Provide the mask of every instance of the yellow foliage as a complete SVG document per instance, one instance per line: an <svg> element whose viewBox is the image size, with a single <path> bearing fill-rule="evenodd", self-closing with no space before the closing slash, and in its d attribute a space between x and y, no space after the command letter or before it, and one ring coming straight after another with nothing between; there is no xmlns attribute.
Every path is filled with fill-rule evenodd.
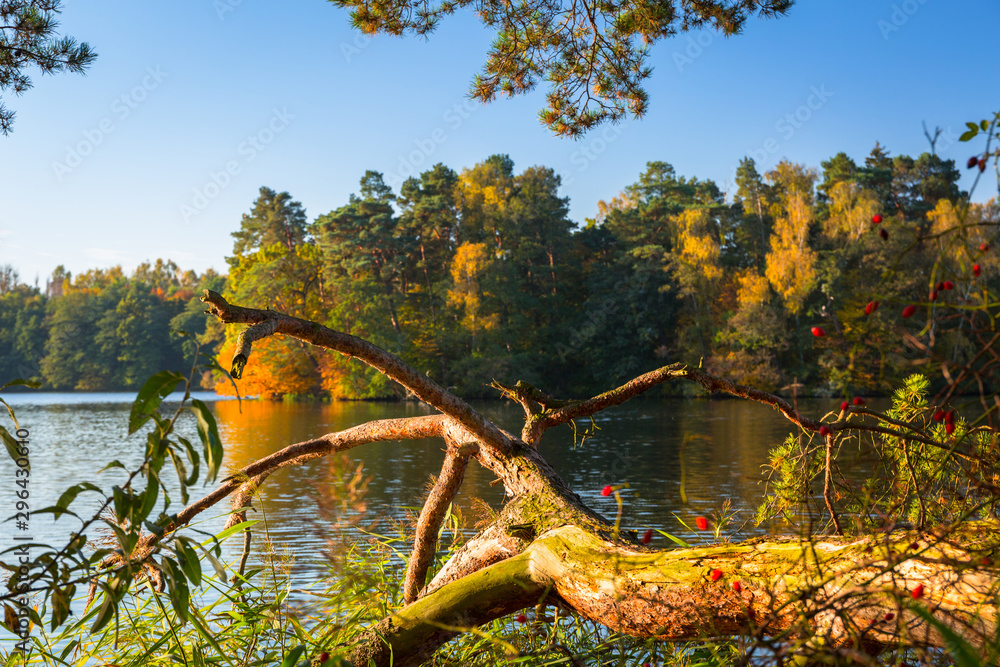
<svg viewBox="0 0 1000 667"><path fill-rule="evenodd" d="M818 256L808 245L809 229L813 220L812 210L807 201L808 195L793 190L789 195L784 215L776 219L771 240L771 247L766 259L766 267L765 274L771 285L781 297L791 314L798 314L815 280L815 266Z"/></svg>
<svg viewBox="0 0 1000 667"><path fill-rule="evenodd" d="M631 194L621 191L607 203L605 200L599 200L597 204L598 208L598 213L596 219L598 223L603 222L610 213L615 210L626 210L634 208L638 205L639 197L637 194Z"/></svg>
<svg viewBox="0 0 1000 667"><path fill-rule="evenodd" d="M451 273L455 287L448 290L448 301L450 305L457 307L465 313L462 322L464 328L474 333L480 329L490 330L498 324L498 319L495 315L488 317L480 317L480 309L483 295L479 283L479 278L492 262L486 243L464 243L457 248L452 262Z"/></svg>
<svg viewBox="0 0 1000 667"><path fill-rule="evenodd" d="M709 231L710 220L708 211L701 209L689 209L682 212L676 219L678 226L678 252L680 261L696 270L706 281L715 281L722 277L722 270L718 263L720 254L719 244Z"/></svg>
<svg viewBox="0 0 1000 667"><path fill-rule="evenodd" d="M824 226L825 233L832 238L845 238L851 241L855 241L871 227L871 219L878 210L879 204L874 193L859 186L855 181L843 181L836 184L832 189L830 195L830 214Z"/></svg>
<svg viewBox="0 0 1000 667"><path fill-rule="evenodd" d="M498 172L494 165L481 163L470 169L463 169L459 177L457 187L458 200L464 216L477 214L489 216L502 214L506 210L507 204L512 198L514 181Z"/></svg>
<svg viewBox="0 0 1000 667"><path fill-rule="evenodd" d="M763 304L767 300L770 295L770 288L769 283L766 277L759 274L754 269L749 269L738 276L738 289L737 298L738 302L741 307Z"/></svg>

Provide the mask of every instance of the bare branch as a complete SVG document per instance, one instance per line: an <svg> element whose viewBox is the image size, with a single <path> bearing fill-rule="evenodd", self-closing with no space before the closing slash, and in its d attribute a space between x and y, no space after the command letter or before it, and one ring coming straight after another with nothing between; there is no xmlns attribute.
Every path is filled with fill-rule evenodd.
<svg viewBox="0 0 1000 667"><path fill-rule="evenodd" d="M209 313L214 314L225 324L242 323L252 325L240 334L233 362L233 377L240 378L254 342L276 333L290 336L316 346L336 351L350 357L355 357L407 388L420 399L453 418L475 436L482 444L506 452L511 446L511 439L466 402L449 392L425 375L420 373L393 354L360 338L330 329L314 322L267 310L254 309L231 305L218 293L206 289L201 300L209 305Z"/></svg>
<svg viewBox="0 0 1000 667"><path fill-rule="evenodd" d="M413 551L407 568L404 585L404 603L409 604L416 600L419 592L424 585L428 569L436 553L438 534L447 509L454 499L462 483L469 458L475 446L456 447L450 441L441 471L423 507L417 524Z"/></svg>

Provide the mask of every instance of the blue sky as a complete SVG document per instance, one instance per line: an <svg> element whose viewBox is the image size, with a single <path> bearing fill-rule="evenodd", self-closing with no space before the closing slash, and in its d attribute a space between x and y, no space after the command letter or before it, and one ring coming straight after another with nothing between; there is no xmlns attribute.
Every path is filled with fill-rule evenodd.
<svg viewBox="0 0 1000 667"><path fill-rule="evenodd" d="M351 30L346 13L323 0L181 0L170 3L68 0L59 31L89 42L100 55L87 75L32 76L36 86L21 97L3 99L18 115L11 135L0 139L0 264L13 263L25 281L44 280L59 263L74 272L120 264L128 271L144 259L171 258L184 268L224 270L234 231L262 185L290 193L305 206L311 220L345 203L366 169L379 170L391 185L440 161L459 171L497 152L511 155L517 171L537 164L560 172L575 222L595 215L598 199L608 199L637 178L648 160L665 160L683 175L712 179L728 189L740 158L751 154L765 170L784 158L814 166L842 150L861 162L878 140L894 154L919 154L929 148L920 123L944 129L937 152L963 165L971 150L956 141L966 121L983 119L997 109L1000 74L995 53L1000 4L993 0L957 1L801 0L783 20L748 22L744 34L727 40L709 31L682 35L653 48L650 112L641 119L599 129L577 141L555 137L536 119L546 91L481 106L466 99L469 83L481 65L492 36L469 13L445 20L430 39L366 38Z"/></svg>

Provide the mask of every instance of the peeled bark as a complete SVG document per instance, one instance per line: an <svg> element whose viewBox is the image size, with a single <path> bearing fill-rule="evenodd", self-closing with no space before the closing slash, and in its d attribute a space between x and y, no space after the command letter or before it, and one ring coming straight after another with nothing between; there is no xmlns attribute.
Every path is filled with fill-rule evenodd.
<svg viewBox="0 0 1000 667"><path fill-rule="evenodd" d="M231 306L219 295L208 291L203 299L223 322L250 324L240 337L234 361L235 377L248 361L253 341L278 333L361 359L440 411L441 415L375 422L291 446L249 466L224 481L218 490L177 515L187 521L205 508L276 469L367 442L440 436L449 447L445 464L420 518L405 589L406 605L372 627L353 650L356 665L415 665L427 659L444 642L468 629L548 599L610 628L634 636L674 641L742 634L871 653L890 646L944 646L940 630L913 610L920 604L940 623L979 646L996 628L996 571L980 562L1000 545L988 543L996 529L972 526L943 536L899 532L852 541L821 538L757 541L664 551L649 550L589 508L558 476L538 450L544 431L621 403L665 381L688 380L706 388L770 405L805 432L854 430L884 433L942 447L940 443L884 417L882 425L846 420L848 413L870 411L849 407L837 422L820 423L802 416L784 399L674 363L585 401L558 401L525 383L495 386L525 408L525 425L519 438L503 431L468 405L390 353L357 338L280 313ZM460 485L468 456L493 473L503 484L509 499L494 522L463 546L421 591L443 512Z"/></svg>
<svg viewBox="0 0 1000 667"><path fill-rule="evenodd" d="M972 564L978 561L967 550L941 545L924 547L917 555L905 553L915 537L904 533L866 553L872 540L803 542L795 540L755 542L663 551L648 550L598 538L591 532L569 524L541 535L520 553L470 573L430 593L379 623L351 656L355 664L389 665L388 656L396 655L395 665L417 665L463 629L542 602L559 603L622 634L666 640L685 640L732 635L803 636L806 630L817 632L827 646L841 646L871 652L900 643L910 646L944 646L944 637L911 610L911 605L923 605L941 622L980 646L996 627L995 573ZM924 587L920 601L913 600L912 593L919 584Z"/></svg>

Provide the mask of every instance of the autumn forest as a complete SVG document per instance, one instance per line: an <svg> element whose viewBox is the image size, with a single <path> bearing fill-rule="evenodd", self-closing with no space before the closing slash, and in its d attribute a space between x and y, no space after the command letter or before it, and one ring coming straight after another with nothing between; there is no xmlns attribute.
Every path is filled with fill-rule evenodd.
<svg viewBox="0 0 1000 667"><path fill-rule="evenodd" d="M14 266L0 273L0 378L33 377L50 390L134 389L157 370L190 368L196 342L227 364L235 344L233 329L209 322L198 296L207 287L243 305L280 310L371 340L465 397L497 396L489 382L524 380L558 395L580 395L612 386L668 362L679 361L762 389L824 395L885 392L924 367L958 368L983 346L970 314L1000 278L1000 263L978 221L997 219L997 201L972 205L958 187L959 167L933 154L894 156L878 144L860 163L841 152L816 168L784 161L762 174L748 157L737 170L738 191L728 200L715 182L678 175L667 162L654 162L581 225L567 219L568 201L559 195L560 175L540 165L518 170L507 155L496 155L459 172L440 163L393 191L378 172L367 171L348 203L311 221L293 195L263 187L236 231L226 273L184 271L171 261L147 262L128 274L118 267L72 275L60 266L41 286L22 284ZM271 337L260 344L239 388L242 394L267 397L406 398L403 389L359 362ZM233 392L221 376L205 375L201 386ZM964 234L943 236L938 232L963 224Z"/></svg>

